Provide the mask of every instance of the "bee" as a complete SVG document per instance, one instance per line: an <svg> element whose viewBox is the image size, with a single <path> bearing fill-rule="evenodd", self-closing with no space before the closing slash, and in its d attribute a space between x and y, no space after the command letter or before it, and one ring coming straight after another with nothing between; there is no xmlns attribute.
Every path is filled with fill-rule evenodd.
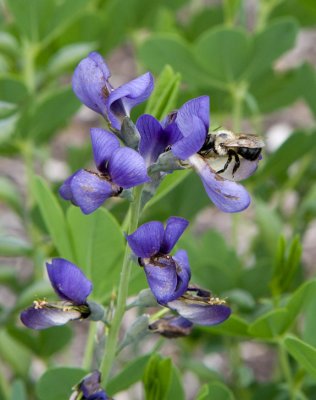
<svg viewBox="0 0 316 400"><path fill-rule="evenodd" d="M254 161L258 159L264 146L263 141L257 136L249 134L241 134L237 135L230 131L226 130L220 130L215 133L209 133L204 144L199 152L199 154L205 158L212 158L227 157L227 160L223 168L217 171L217 173L224 173L234 158L235 162L232 172L234 174L240 166L240 156L245 159L250 161Z"/></svg>

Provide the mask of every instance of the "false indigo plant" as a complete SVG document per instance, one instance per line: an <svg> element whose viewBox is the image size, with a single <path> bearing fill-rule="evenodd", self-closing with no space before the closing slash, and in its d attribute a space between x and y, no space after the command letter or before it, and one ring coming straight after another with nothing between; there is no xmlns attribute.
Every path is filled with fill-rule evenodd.
<svg viewBox="0 0 316 400"><path fill-rule="evenodd" d="M125 312L133 261L137 260L138 265L143 268L150 289L156 301L157 312L146 327L146 333L156 332L168 338L174 338L189 335L195 325L209 326L219 324L229 318L231 311L225 300L212 296L209 291L197 287L190 283L191 274L188 256L185 250L179 249L174 254L170 254L190 222L180 217L170 217L164 226L160 221L151 221L138 226L142 210L149 199L166 176L176 170L193 168L200 177L208 196L221 211L236 213L248 207L250 200L248 192L231 175L229 180L215 171L205 152L209 136L209 97L204 96L189 100L179 110L170 112L161 122L149 114L141 115L134 126L130 118L130 112L133 107L147 99L153 90L153 78L149 72L115 89L109 84L110 72L100 54L94 52L80 62L75 71L72 82L75 94L87 106L105 118L108 130L97 128L91 128L92 149L97 171L81 169L70 176L61 186L59 192L62 198L79 207L84 214L94 213L109 197L118 196L125 190L133 189L125 226L126 248L122 267L116 265L121 271L117 292L110 303L104 302L108 307L105 335L105 350L95 372L85 378L76 387L71 399L108 399L100 383L102 373L102 386L107 383L119 350L120 329ZM71 320L91 317L92 310L87 300L92 291L92 284L73 263L64 259L55 258L46 267L53 288L62 301L52 303L45 300L35 300L33 306L22 312L21 319L28 328L41 329L66 323ZM258 163L257 159L248 163L239 178L246 177L255 171ZM126 125L137 139L135 148L130 148L126 139Z"/></svg>

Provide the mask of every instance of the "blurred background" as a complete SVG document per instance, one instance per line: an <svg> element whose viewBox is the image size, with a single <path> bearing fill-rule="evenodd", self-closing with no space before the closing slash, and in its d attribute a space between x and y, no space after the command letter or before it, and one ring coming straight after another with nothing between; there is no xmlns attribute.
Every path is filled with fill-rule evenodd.
<svg viewBox="0 0 316 400"><path fill-rule="evenodd" d="M189 338L159 344L160 353L174 359L186 399L195 399L201 386L216 381L228 397L211 397L215 399L316 399L316 364L302 360L288 343L282 347L276 338L292 332L309 346L316 346L316 330L314 287L316 248L316 145L315 126L316 104L316 4L314 0L128 0L0 0L0 212L0 399L13 400L35 399L52 400L60 398L48 393L43 379L36 385L47 368L60 365L77 366L83 363L88 324L77 323L40 332L31 332L22 327L17 314L37 297L52 296L43 267L46 259L55 256L67 257L64 236L86 226L76 211L69 214L68 205L59 199L56 191L64 179L77 169L91 165L90 127L105 126L100 116L80 104L71 89L71 77L76 64L92 50L103 54L112 72L111 83L115 88L149 69L157 79L165 68L166 87L170 85L170 112L194 96L209 95L211 100L211 128L222 127L263 137L266 144L258 172L244 183L252 197L251 207L239 215L223 214L212 205L195 173L169 175L157 197L150 202L143 215L143 221L158 219L163 221L173 214L190 219L191 227L178 246L188 250L192 268L193 282L213 291L216 296L227 297L235 315L227 324L212 328L196 328ZM107 255L102 245L108 229L92 218L87 220L92 237L83 237L79 240L95 252L95 258L109 282L100 290L105 306L109 303L113 282L117 282L119 271L117 254L104 266ZM142 399L140 383L145 366L145 361L132 382L117 377L109 391L118 399ZM151 336L141 346L135 345L120 354L116 375L129 360L152 350L158 338ZM299 287L309 287L287 324L279 326L277 322L281 307L287 307ZM290 398L290 383L284 386L284 347L293 373L299 372L299 390ZM120 224L123 220L127 209L127 201L113 200L104 205ZM147 284L136 267L129 292L134 295ZM133 110L132 119L136 120L146 107L142 105ZM126 317L125 326L129 326L136 315L132 310ZM262 316L266 316L265 325L262 329ZM130 392L117 394L129 388Z"/></svg>

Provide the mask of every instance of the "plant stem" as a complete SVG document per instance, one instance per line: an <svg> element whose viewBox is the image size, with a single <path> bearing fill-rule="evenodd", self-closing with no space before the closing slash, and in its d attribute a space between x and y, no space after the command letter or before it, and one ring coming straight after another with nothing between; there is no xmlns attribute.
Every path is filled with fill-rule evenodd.
<svg viewBox="0 0 316 400"><path fill-rule="evenodd" d="M87 341L86 344L84 356L83 360L82 365L83 368L89 371L92 367L93 356L94 348L95 337L97 324L94 322L90 322Z"/></svg>
<svg viewBox="0 0 316 400"><path fill-rule="evenodd" d="M289 363L288 357L285 349L281 342L278 343L279 353L279 357L280 367L283 375L288 385L289 399L291 400L295 400L296 398L296 390L294 390L295 386L293 381L291 369Z"/></svg>
<svg viewBox="0 0 316 400"><path fill-rule="evenodd" d="M118 290L116 308L107 339L106 344L105 354L100 367L104 385L107 381L112 368L116 352L120 327L125 311L126 305L126 301L128 294L128 289L131 271L132 260L130 256L131 252L127 243L126 244L125 253ZM134 188L134 200L130 206L130 218L128 230L129 234L137 229L140 212L141 197L143 186L138 186Z"/></svg>

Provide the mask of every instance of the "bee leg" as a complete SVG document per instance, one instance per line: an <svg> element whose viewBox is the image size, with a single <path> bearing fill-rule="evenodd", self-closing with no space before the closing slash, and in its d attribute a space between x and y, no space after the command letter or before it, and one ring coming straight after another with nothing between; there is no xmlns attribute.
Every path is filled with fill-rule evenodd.
<svg viewBox="0 0 316 400"><path fill-rule="evenodd" d="M238 169L240 166L240 160L237 153L235 152L234 151L235 163L235 164L233 168L233 176L234 174Z"/></svg>
<svg viewBox="0 0 316 400"><path fill-rule="evenodd" d="M232 160L233 155L235 156L236 153L234 151L230 150L228 152L228 157L226 162L224 166L221 170L217 171L217 173L223 173L228 167ZM235 159L236 161L236 156Z"/></svg>

